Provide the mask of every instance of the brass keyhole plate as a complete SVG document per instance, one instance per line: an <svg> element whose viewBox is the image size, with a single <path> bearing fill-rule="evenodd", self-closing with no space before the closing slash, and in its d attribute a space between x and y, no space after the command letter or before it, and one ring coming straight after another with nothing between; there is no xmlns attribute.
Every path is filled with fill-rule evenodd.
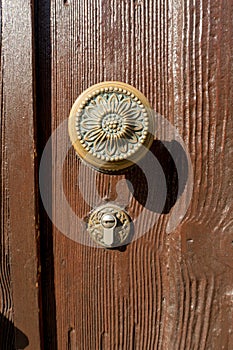
<svg viewBox="0 0 233 350"><path fill-rule="evenodd" d="M114 204L109 204L104 205L99 207L94 210L91 214L88 221L88 231L91 237L95 242L103 247L108 248L114 248L125 244L128 240L132 231L132 226L130 218L126 211L120 207Z"/></svg>

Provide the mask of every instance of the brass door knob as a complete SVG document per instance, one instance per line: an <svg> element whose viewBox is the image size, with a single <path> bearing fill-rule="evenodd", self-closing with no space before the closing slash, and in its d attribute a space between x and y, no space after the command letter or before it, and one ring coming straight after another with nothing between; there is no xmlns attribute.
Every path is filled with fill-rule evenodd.
<svg viewBox="0 0 233 350"><path fill-rule="evenodd" d="M85 91L77 98L71 110L69 120L69 132L72 143L79 157L87 163L97 169L104 172L116 172L129 167L143 157L150 147L153 140L153 119L150 112L150 104L142 93L130 85L120 82L111 81L109 82L103 82L92 86Z"/></svg>

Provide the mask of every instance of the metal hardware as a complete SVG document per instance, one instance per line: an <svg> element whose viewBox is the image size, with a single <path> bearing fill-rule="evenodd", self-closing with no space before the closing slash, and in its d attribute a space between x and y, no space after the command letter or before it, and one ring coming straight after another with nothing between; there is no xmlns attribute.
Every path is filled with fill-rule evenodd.
<svg viewBox="0 0 233 350"><path fill-rule="evenodd" d="M129 237L131 229L131 221L127 213L121 208L113 204L108 204L100 207L93 211L89 218L88 225L88 231L93 240L100 245L106 248L112 248L123 245Z"/></svg>
<svg viewBox="0 0 233 350"><path fill-rule="evenodd" d="M124 83L111 81L100 83L92 86L81 94L75 102L70 113L69 122L69 132L72 143L79 157L90 165L104 172L116 172L131 166L144 156L153 141L152 133L153 125L153 120L150 114L150 108L149 103L143 94L132 86Z"/></svg>

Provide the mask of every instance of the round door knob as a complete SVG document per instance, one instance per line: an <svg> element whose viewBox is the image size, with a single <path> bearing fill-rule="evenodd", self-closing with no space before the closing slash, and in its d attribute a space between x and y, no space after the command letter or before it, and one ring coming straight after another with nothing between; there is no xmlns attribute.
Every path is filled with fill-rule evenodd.
<svg viewBox="0 0 233 350"><path fill-rule="evenodd" d="M114 204L108 203L110 204L103 205L95 209L91 214L88 221L88 231L92 239L98 244L106 248L112 248L120 246L129 243L130 234L132 233L131 221L130 218L124 209Z"/></svg>
<svg viewBox="0 0 233 350"><path fill-rule="evenodd" d="M87 163L97 169L104 172L116 172L131 166L142 158L150 147L153 140L153 119L151 115L149 103L143 94L133 87L125 83L112 81L100 83L92 86L81 94L75 102L71 110L69 120L69 132L72 143L79 157Z"/></svg>

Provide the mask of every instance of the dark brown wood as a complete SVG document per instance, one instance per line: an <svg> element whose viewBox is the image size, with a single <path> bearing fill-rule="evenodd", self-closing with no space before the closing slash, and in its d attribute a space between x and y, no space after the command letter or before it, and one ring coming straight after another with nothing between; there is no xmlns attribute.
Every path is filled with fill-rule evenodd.
<svg viewBox="0 0 233 350"><path fill-rule="evenodd" d="M38 219L36 207L35 170L36 151L34 142L33 83L32 7L30 1L15 1L10 3L6 1L1 1L1 171L0 175L1 181L0 191L1 195L1 227L0 250L0 349L40 349L39 312L39 265L37 252L38 228Z"/></svg>
<svg viewBox="0 0 233 350"><path fill-rule="evenodd" d="M194 170L194 188L191 204L184 220L172 233L167 234L165 230L170 214L168 208L153 228L142 238L127 246L125 250L103 250L83 246L70 240L53 226L53 240L55 297L51 279L51 267L44 265L43 282L44 292L56 301L57 349L217 349L231 349L233 345L232 306L233 284L232 263L233 259L232 210L232 118L233 108L232 99L233 73L232 69L233 43L232 1L178 0L174 1L86 0L58 1L52 0L51 8L51 112L47 98L48 113L46 117L48 130L53 130L68 117L71 106L78 95L90 85L106 80L119 80L133 85L144 93L155 110L175 125L185 141L191 156ZM85 203L77 186L77 177L81 168L86 172L86 186L90 186L94 171L87 168L77 159L74 150L70 150L64 165L64 186L67 197L78 217L85 218L91 208ZM99 174L95 172L100 196L113 201L116 196L115 183L122 177ZM143 205L135 195L128 210L133 219L143 210ZM44 307L44 321L55 316L54 309L47 303ZM135 178L136 189L142 186L139 173L135 172L130 178ZM56 337L54 330L47 328L48 339ZM142 217L142 226L150 218ZM43 241L48 242L48 236L45 232ZM41 18L41 23L48 22L48 18ZM161 162L166 160L158 151ZM65 213L61 212L60 216L65 218Z"/></svg>

